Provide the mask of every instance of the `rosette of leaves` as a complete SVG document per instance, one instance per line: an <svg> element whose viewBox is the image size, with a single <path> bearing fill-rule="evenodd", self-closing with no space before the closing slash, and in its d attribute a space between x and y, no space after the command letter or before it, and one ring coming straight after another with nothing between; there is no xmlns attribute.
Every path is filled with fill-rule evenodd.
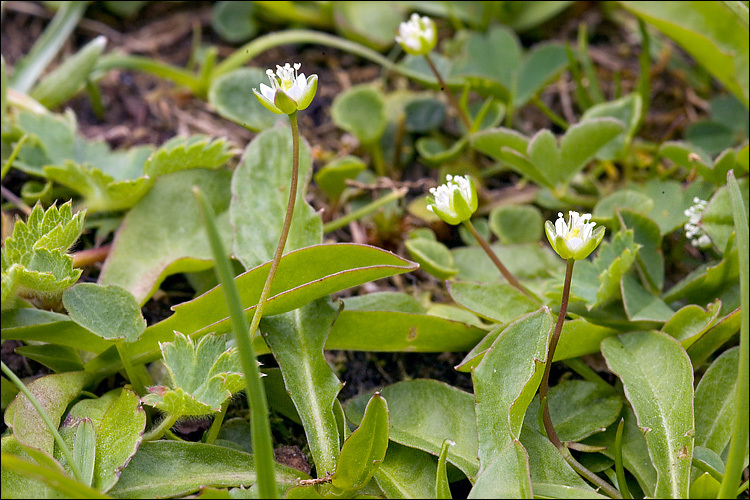
<svg viewBox="0 0 750 500"><path fill-rule="evenodd" d="M26 222L20 220L16 221L12 235L6 239L2 254L2 310L14 308L19 298L42 301L45 305L53 304L59 300L64 290L76 283L82 271L73 267L73 258L67 252L81 234L86 211L80 211L73 216L70 200L58 209L55 205L45 211L39 203L35 206Z"/></svg>
<svg viewBox="0 0 750 500"><path fill-rule="evenodd" d="M149 393L141 398L142 402L155 407L173 416L192 416L207 415L220 411L223 403L234 393L243 389L245 384L237 348L227 349L223 337L210 334L203 336L197 344L188 336L175 332L175 342L160 343L163 359L169 375L171 387L157 386L148 388Z"/></svg>

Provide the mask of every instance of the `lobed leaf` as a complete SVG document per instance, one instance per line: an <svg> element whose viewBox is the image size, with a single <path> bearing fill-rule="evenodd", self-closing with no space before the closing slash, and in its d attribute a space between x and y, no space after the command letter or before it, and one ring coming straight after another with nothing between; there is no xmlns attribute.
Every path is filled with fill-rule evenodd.
<svg viewBox="0 0 750 500"><path fill-rule="evenodd" d="M144 174L151 177L156 177L187 169L202 168L212 169L221 167L233 156L228 140L224 138L214 139L202 134L198 134L188 137L176 136L167 141L158 149L149 156L143 167Z"/></svg>

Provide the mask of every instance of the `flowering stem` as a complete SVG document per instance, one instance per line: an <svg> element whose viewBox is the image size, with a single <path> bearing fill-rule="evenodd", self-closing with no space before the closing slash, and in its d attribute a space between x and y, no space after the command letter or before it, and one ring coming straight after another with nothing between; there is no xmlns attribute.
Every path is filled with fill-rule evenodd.
<svg viewBox="0 0 750 500"><path fill-rule="evenodd" d="M555 446L569 465L579 474L597 486L611 498L623 498L618 490L578 462L571 454L567 447L561 442L554 429L549 412L548 397L549 376L555 352L557 346L568 307L570 287L575 259L568 259L567 264L561 305L558 317L548 349L545 365L545 369L539 391L540 403L543 407L543 414L542 418L544 429L548 438Z"/></svg>
<svg viewBox="0 0 750 500"><path fill-rule="evenodd" d="M218 436L223 422L227 412L230 401L228 398L221 406L221 410L216 414L207 434L204 442L207 444L214 444Z"/></svg>
<svg viewBox="0 0 750 500"><path fill-rule="evenodd" d="M504 277L510 284L529 297L537 301L538 299L527 289L521 284L518 280L502 263L489 244L478 232L470 220L467 219L464 223L465 227L469 230L492 261Z"/></svg>
<svg viewBox="0 0 750 500"><path fill-rule="evenodd" d="M455 95L443 79L438 70L430 58L429 54L423 54L432 71L435 75L442 89L446 94L459 115L466 128L467 132L470 132L472 126L471 121L464 110L460 105Z"/></svg>

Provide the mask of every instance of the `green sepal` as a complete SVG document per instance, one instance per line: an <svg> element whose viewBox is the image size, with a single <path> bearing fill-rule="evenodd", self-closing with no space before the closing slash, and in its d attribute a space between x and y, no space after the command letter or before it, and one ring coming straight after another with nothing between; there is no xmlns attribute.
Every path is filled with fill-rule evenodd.
<svg viewBox="0 0 750 500"><path fill-rule="evenodd" d="M280 89L276 89L274 99L274 103L277 108L284 113L288 115L293 113L297 111L298 107L298 103L282 90Z"/></svg>
<svg viewBox="0 0 750 500"><path fill-rule="evenodd" d="M312 75L307 78L306 88L301 97L298 103L297 108L299 110L303 110L307 108L311 103L317 91L318 75Z"/></svg>
<svg viewBox="0 0 750 500"><path fill-rule="evenodd" d="M252 89L256 97L261 104L266 108L276 114L285 114L281 111L275 105L259 92L255 89Z"/></svg>

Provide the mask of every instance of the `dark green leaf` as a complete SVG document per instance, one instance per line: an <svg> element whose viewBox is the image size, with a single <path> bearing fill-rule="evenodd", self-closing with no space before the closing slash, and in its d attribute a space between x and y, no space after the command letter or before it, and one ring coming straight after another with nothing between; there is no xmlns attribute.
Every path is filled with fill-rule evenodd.
<svg viewBox="0 0 750 500"><path fill-rule="evenodd" d="M142 315L139 305L131 293L120 286L114 285L100 285L92 283L81 283L69 289L63 295L63 304L67 310L71 319L93 333L107 340L123 339L127 342L134 342L145 331L146 322Z"/></svg>

